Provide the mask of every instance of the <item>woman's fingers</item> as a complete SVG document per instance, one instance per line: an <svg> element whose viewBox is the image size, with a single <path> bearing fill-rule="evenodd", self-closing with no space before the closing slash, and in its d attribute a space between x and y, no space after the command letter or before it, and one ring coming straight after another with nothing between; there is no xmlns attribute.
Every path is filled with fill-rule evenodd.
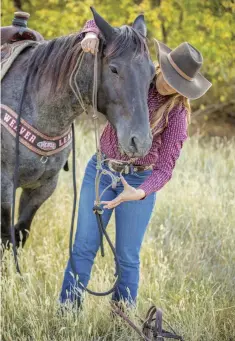
<svg viewBox="0 0 235 341"><path fill-rule="evenodd" d="M81 46L84 52L89 52L88 47L87 41L82 41L81 44Z"/></svg>
<svg viewBox="0 0 235 341"><path fill-rule="evenodd" d="M81 46L84 52L91 52L93 54L98 51L99 40L100 39L92 37L94 38L84 38L81 43Z"/></svg>
<svg viewBox="0 0 235 341"><path fill-rule="evenodd" d="M108 206L109 205L105 206L104 207L104 208L111 209L112 209L118 206L121 202L116 202L118 203L114 203Z"/></svg>
<svg viewBox="0 0 235 341"><path fill-rule="evenodd" d="M118 197L111 201L102 201L101 204L104 204L104 208L109 208L107 209L113 208L119 205L122 201L122 197L120 196L118 196Z"/></svg>
<svg viewBox="0 0 235 341"><path fill-rule="evenodd" d="M110 201L103 201L100 203L104 205L104 208L108 208L109 209L113 208L117 206L121 203L125 201L134 200L138 200L136 199L132 199L133 195L133 190L135 195L135 189L130 186L124 178L123 176L120 176L121 181L124 187L124 189L122 193L117 196L114 200Z"/></svg>
<svg viewBox="0 0 235 341"><path fill-rule="evenodd" d="M91 39L90 44L90 51L93 55L96 51L98 51L99 40L97 39Z"/></svg>
<svg viewBox="0 0 235 341"><path fill-rule="evenodd" d="M121 200L116 202L111 202L108 204L104 206L104 209L112 209L119 205L122 201Z"/></svg>
<svg viewBox="0 0 235 341"><path fill-rule="evenodd" d="M110 205L109 204L118 202L122 200L123 199L122 194L123 193L120 194L114 199L110 201L101 201L101 204L108 205L106 204Z"/></svg>
<svg viewBox="0 0 235 341"><path fill-rule="evenodd" d="M108 207L121 203L122 200L118 198L117 198L113 200L105 203L104 206L105 204L104 208L106 208L106 205Z"/></svg>
<svg viewBox="0 0 235 341"><path fill-rule="evenodd" d="M91 41L87 40L85 48L86 52L90 52L90 42Z"/></svg>

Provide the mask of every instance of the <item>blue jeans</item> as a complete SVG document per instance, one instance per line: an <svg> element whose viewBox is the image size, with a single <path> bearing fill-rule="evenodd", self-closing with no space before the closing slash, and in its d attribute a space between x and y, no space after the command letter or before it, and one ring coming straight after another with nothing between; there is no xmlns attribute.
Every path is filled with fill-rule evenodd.
<svg viewBox="0 0 235 341"><path fill-rule="evenodd" d="M113 294L112 299L118 301L122 299L133 303L136 299L139 279L139 269L140 261L139 257L141 245L154 207L156 195L154 193L147 196L144 200L125 202L115 208L116 232L116 241L115 246L121 269L121 279L118 286ZM90 278L91 271L95 257L100 245L100 237L95 215L92 210L94 205L95 197L96 156L93 156L87 165L81 189L78 218L78 222L73 249L73 263L76 268L76 272L79 277L79 281L86 287ZM74 302L80 299L81 291L71 268L69 260L65 271L63 284L60 296L61 304L68 300ZM127 182L134 187L138 187L151 173L151 169L133 174L123 175ZM123 191L123 185L119 181L115 189L109 188L103 195L102 200L107 201L112 200ZM100 188L100 194L111 182L110 177L106 175L101 177ZM106 227L112 214L112 210L105 209L102 216L105 228Z"/></svg>

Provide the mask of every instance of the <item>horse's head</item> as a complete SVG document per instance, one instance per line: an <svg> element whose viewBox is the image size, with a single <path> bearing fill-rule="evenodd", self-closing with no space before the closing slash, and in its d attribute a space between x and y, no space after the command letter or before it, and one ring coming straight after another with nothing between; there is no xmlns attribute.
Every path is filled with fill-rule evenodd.
<svg viewBox="0 0 235 341"><path fill-rule="evenodd" d="M102 65L100 75L98 91L98 110L104 114L114 127L116 129L119 142L121 147L126 154L131 157L141 157L147 154L152 144L152 136L149 121L149 115L147 101L149 87L155 73L154 65L151 61L147 50L145 41L146 33L146 28L143 15L137 17L132 27L126 26L119 28L113 28L96 12L92 9L95 21L104 38L104 47L102 50Z"/></svg>

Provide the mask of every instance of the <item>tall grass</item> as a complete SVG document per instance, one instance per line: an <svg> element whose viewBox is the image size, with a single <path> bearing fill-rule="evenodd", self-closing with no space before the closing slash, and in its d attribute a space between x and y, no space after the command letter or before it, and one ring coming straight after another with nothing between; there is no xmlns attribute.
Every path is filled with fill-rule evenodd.
<svg viewBox="0 0 235 341"><path fill-rule="evenodd" d="M156 206L141 252L141 277L137 308L132 317L138 323L134 315L144 316L152 303L163 309L166 320L188 341L235 341L235 335L235 162L234 154L235 141L220 141L215 139L203 144L195 137L186 143L172 179L158 195ZM2 335L4 340L21 341L68 341L109 340L122 341L139 340L138 336L118 318L113 320L110 315L109 298L99 298L86 295L83 310L77 315L70 311L62 316L58 312L58 297L68 256L68 246L72 199L72 182L71 171L67 173L62 171L57 189L53 195L38 212L33 222L32 229L26 247L20 251L20 262L23 274L23 279L16 274L11 253L6 253L3 263L2 286ZM106 255L105 260L98 256L94 265L90 287L97 290L104 290L111 286L113 279L114 267L111 254L106 245ZM94 139L80 130L77 135L82 142L78 143L77 158L79 188L81 183L83 172L87 161L94 151ZM108 230L114 240L114 224L112 220Z"/></svg>

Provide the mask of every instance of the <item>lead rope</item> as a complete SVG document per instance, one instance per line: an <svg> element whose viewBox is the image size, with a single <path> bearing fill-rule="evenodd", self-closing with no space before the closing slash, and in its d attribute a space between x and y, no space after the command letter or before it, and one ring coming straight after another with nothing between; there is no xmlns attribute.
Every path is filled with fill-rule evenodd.
<svg viewBox="0 0 235 341"><path fill-rule="evenodd" d="M95 296L105 296L114 292L119 283L121 274L119 261L118 260L115 249L104 227L102 218L101 197L106 190L110 187L109 185L102 193L100 197L99 193L99 187L101 176L104 174L110 175L112 182L112 186L115 186L118 180L116 179L115 175L102 167L102 156L100 151L99 136L99 132L97 110L97 75L98 69L97 56L97 52L95 53L94 68L93 92L92 96L93 108L93 116L95 135L97 162L97 170L95 182L96 201L93 210L96 216L97 224L99 229L101 245L101 253L104 257L103 236L104 235L113 254L116 266L116 279L114 285L110 290L103 292L95 292L83 286L79 279L73 259L73 251L72 246L73 242L74 226L76 208L77 196L76 173L75 133L74 124L72 124L72 149L73 189L74 193L72 214L69 245L70 262L73 273L77 281L78 286L85 291ZM85 107L77 82L77 76L83 60L84 52L82 52L71 75L69 82L72 90L84 111L86 111Z"/></svg>
<svg viewBox="0 0 235 341"><path fill-rule="evenodd" d="M98 88L97 79L97 73L98 69L97 60L97 51L95 54L94 67L94 71L93 92L92 96L93 108L93 114L92 116L94 124L95 138L96 149L97 161L97 169L95 181L95 186L96 200L94 208L93 206L93 211L96 216L97 224L99 230L100 238L100 242L101 254L103 258L104 256L103 233L102 229L103 225L103 220L102 222L101 216L103 213L103 211L100 205L99 198L99 186L98 182L99 174L101 167L101 161L102 157L100 149L99 132L98 118L97 111L97 86Z"/></svg>

